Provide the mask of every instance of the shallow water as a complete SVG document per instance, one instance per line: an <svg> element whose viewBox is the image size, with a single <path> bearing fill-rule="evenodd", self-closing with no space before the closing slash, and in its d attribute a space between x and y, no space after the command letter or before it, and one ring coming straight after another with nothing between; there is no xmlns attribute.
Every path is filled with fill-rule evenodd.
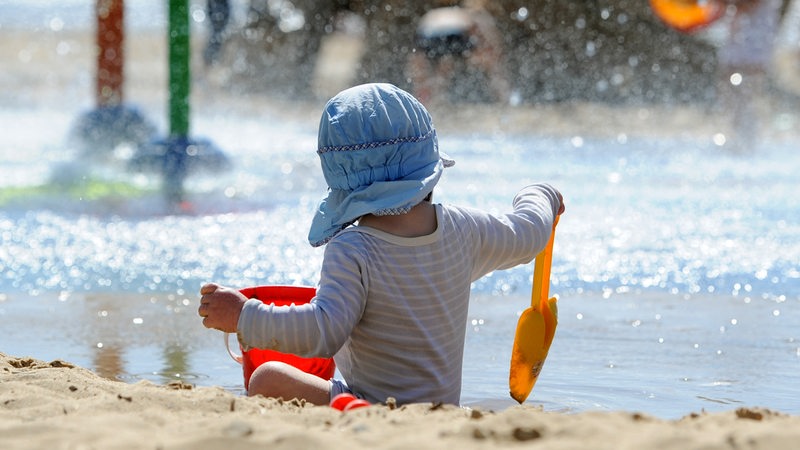
<svg viewBox="0 0 800 450"><path fill-rule="evenodd" d="M547 363L530 401L556 411L635 409L662 417L677 417L691 411L728 409L741 405L760 405L800 414L800 395L795 378L800 371L800 201L796 192L800 161L795 140L768 140L745 154L727 154L708 136L676 133L671 137L621 133L605 139L588 130L568 136L455 131L440 135L440 147L458 161L437 186L436 199L504 212L518 188L531 181L550 181L563 191L568 209L557 230L551 292L559 295L560 326ZM173 215L163 205L153 176L130 174L117 164L79 156L67 139L74 122L91 102L74 89L64 94L80 101L0 105L0 122L15 124L0 135L0 325L1 352L47 359L65 359L125 381L182 379L202 385L218 385L241 393L241 369L226 355L221 333L203 329L196 315L197 289L204 280L240 286L259 284L315 284L322 253L305 242L311 214L325 187L314 152L316 132L307 122L277 115L195 109L193 128L222 147L234 163L231 172L194 175L187 184L193 212ZM500 408L513 404L507 393L508 360L517 316L528 305L532 264L488 276L474 284L464 372L463 403ZM125 192L93 199L81 188L95 183L99 189L124 185ZM147 113L158 118L158 109L148 106Z"/></svg>

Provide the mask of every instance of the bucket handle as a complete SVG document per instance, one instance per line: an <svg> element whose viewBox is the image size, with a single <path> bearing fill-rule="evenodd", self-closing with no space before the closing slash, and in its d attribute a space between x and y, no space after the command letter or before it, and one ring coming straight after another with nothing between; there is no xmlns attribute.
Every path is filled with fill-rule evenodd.
<svg viewBox="0 0 800 450"><path fill-rule="evenodd" d="M224 333L224 338L226 350L233 360L240 364L243 364L243 355L236 354L232 351L229 343L229 339L230 333Z"/></svg>

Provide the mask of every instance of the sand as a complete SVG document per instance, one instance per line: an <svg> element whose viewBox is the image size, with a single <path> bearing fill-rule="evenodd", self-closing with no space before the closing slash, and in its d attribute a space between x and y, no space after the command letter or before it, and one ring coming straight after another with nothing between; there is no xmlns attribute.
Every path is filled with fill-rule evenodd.
<svg viewBox="0 0 800 450"><path fill-rule="evenodd" d="M131 384L105 379L88 370L60 360L48 362L0 353L0 446L4 449L68 448L137 449L201 449L224 448L228 450L251 448L294 449L306 448L325 449L425 448L460 449L532 446L547 448L639 449L644 448L675 449L703 448L794 449L800 441L800 417L785 415L765 409L744 407L720 413L692 413L678 420L663 420L633 412L585 412L574 414L555 413L524 405L495 412L491 411L425 403L394 407L385 404L344 412L327 407L261 397L249 398L236 395L218 387L197 387L179 382L161 386L145 381Z"/></svg>

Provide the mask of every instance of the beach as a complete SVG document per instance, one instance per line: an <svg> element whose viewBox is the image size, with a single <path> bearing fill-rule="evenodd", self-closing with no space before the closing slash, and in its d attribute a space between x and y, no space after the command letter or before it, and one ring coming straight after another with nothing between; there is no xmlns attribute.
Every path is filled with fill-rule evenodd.
<svg viewBox="0 0 800 450"><path fill-rule="evenodd" d="M644 448L674 449L703 448L794 449L800 439L800 417L787 415L760 408L742 407L729 411L708 414L698 411L677 420L664 420L633 412L587 412L575 414L550 413L533 406L512 407L496 412L488 410L424 403L395 407L384 404L343 412L324 406L310 406L297 401L242 397L216 387L197 387L179 382L160 386L146 381L130 384L104 379L85 369L60 360L47 362L29 358L0 354L0 441L4 449L62 448L145 449L240 449L262 447L281 449L316 448L337 449L414 448L469 449L529 446L541 448L637 449Z"/></svg>
<svg viewBox="0 0 800 450"><path fill-rule="evenodd" d="M762 98L764 144L744 155L730 153L718 142L731 126L726 116L710 114L707 104L600 104L580 102L520 106L433 105L441 147L459 161L437 192L441 199L494 210L506 208L518 183L545 178L566 191L569 207L558 229L551 291L559 297L559 330L537 388L525 405L517 406L506 395L508 356L517 316L529 302L531 266L494 274L475 284L468 325L462 406L417 404L394 407L390 402L347 412L290 401L244 397L240 367L226 356L220 333L204 329L196 314L199 283L212 280L242 287L255 284L314 284L321 256L304 240L310 214L322 191L314 149L318 116L326 98L293 101L232 92L217 68L204 72L196 60L192 93L193 133L216 141L235 162L230 174L189 180L189 192L196 213L174 216L161 211L159 197L148 193L154 182L78 157L66 139L75 119L92 107L94 53L90 31L50 20L46 26L1 29L0 57L10 63L0 76L0 114L10 126L0 139L0 179L7 201L0 205L0 435L0 449L106 449L395 448L498 448L527 446L544 448L795 449L800 441L800 398L795 377L800 367L798 242L796 178L800 163L796 150L800 117L793 96ZM160 33L135 28L130 34L125 99L166 130L166 45ZM112 193L96 201L62 194L50 174L60 174L65 161L86 170L76 175L125 182L144 198Z"/></svg>

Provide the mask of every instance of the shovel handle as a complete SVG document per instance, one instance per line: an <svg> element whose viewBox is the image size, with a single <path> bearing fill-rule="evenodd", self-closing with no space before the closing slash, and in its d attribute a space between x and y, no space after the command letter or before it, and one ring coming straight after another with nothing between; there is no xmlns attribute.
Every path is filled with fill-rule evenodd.
<svg viewBox="0 0 800 450"><path fill-rule="evenodd" d="M559 220L560 215L557 215L553 223L553 228L548 242L544 249L536 256L534 270L532 294L531 303L532 307L538 309L543 302L547 302L549 295L549 283L554 241L555 235L555 230Z"/></svg>

